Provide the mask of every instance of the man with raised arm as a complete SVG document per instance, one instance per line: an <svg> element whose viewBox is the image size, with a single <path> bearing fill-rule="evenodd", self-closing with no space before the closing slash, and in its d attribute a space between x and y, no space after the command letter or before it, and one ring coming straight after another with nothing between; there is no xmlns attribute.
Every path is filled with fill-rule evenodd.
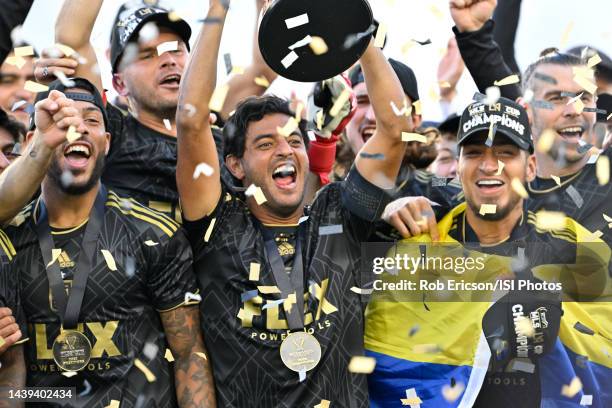
<svg viewBox="0 0 612 408"><path fill-rule="evenodd" d="M177 179L185 221L195 253L197 275L202 294L202 326L216 379L219 406L293 407L318 405L325 400L340 406L367 407L368 402L365 376L346 370L352 357L363 355L363 306L359 295L350 289L362 285L359 269L361 253L360 244L372 233L372 221L377 220L388 198L384 188L392 188L404 153L401 132L412 127L411 118L393 114L389 101L401 106L404 96L399 81L380 50L371 45L360 60L378 120L377 131L363 148L364 153L384 153L386 161L359 158L345 181L328 185L319 192L308 212L303 203L308 163L305 129L298 122L287 101L273 96L247 99L240 104L225 126L225 163L247 192L241 194L222 182L219 173L217 151L208 121L209 103L215 89L218 52L227 10L220 0L211 1L207 20L197 41L181 87L177 124L179 149ZM205 169L207 173L194 177L194 169Z"/></svg>

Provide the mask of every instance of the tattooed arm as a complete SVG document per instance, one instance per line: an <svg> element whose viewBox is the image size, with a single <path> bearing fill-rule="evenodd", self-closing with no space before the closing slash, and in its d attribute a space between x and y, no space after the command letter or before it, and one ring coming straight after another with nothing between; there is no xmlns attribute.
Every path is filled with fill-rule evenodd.
<svg viewBox="0 0 612 408"><path fill-rule="evenodd" d="M180 407L184 408L191 407L216 407L215 392L211 369L208 361L205 356L206 352L200 329L198 306L183 306L160 314L169 346L175 360L174 368L176 381L176 392Z"/></svg>
<svg viewBox="0 0 612 408"><path fill-rule="evenodd" d="M25 386L26 372L23 351L23 347L20 345L15 345L3 353L0 357L1 368L0 369L0 387L6 387L12 389L20 388ZM7 398L7 396L0 392L0 408L8 408L23 407L23 403L16 399L11 400Z"/></svg>

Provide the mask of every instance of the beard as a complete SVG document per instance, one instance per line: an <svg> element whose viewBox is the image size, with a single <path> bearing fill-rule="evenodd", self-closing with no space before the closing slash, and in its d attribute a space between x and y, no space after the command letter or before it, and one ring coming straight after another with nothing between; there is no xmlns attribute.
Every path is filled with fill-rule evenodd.
<svg viewBox="0 0 612 408"><path fill-rule="evenodd" d="M497 206L495 214L488 214L480 215L480 207L477 206L475 202L466 198L467 205L468 205L476 217L488 221L499 221L503 219L510 214L511 211L520 203L521 197L517 194L513 194L509 199L508 203L503 206ZM488 202L483 204L489 204Z"/></svg>
<svg viewBox="0 0 612 408"><path fill-rule="evenodd" d="M138 108L161 118L173 118L175 117L178 104L178 92L176 97L167 97L163 98L158 95L155 90L148 87L137 84L129 84L130 95L128 101L131 107Z"/></svg>
<svg viewBox="0 0 612 408"><path fill-rule="evenodd" d="M62 175L64 172L59 165L58 159L54 158L50 164L47 174L49 178L57 188L65 194L74 196L81 195L90 191L96 186L101 178L104 168L105 160L105 156L102 155L97 158L91 174L88 180L81 184L71 183L65 183L62 179Z"/></svg>

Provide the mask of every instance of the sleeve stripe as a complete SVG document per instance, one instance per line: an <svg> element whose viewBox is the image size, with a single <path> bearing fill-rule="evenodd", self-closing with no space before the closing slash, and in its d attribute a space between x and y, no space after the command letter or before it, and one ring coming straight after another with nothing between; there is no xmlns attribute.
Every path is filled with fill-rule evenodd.
<svg viewBox="0 0 612 408"><path fill-rule="evenodd" d="M106 205L115 204L114 207L119 206L118 208L120 208L124 214L129 214L135 216L137 212L147 217L156 221L156 223L165 225L166 229L173 232L167 235L171 236L179 229L179 225L169 218L162 214L153 211L131 200L130 201L130 210L123 208L121 201L118 197L114 197L109 194L109 200Z"/></svg>
<svg viewBox="0 0 612 408"><path fill-rule="evenodd" d="M167 235L171 238L173 236L175 231L169 229L163 224L154 219L144 215L131 211L127 211L123 208L117 203L109 201L105 205L117 208L121 213L135 217L158 227Z"/></svg>
<svg viewBox="0 0 612 408"><path fill-rule="evenodd" d="M16 252L14 247L12 243L4 232L4 231L0 230L0 244L2 248L10 260L11 259L16 255Z"/></svg>

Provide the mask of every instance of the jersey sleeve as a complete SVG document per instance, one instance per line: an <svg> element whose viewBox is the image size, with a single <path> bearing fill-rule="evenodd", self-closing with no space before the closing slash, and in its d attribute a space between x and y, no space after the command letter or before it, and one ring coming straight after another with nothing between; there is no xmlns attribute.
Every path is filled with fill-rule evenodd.
<svg viewBox="0 0 612 408"><path fill-rule="evenodd" d="M153 301L154 306L158 311L163 312L179 307L199 303L199 299L197 285L193 267L192 251L184 231L179 229L174 235L154 246L146 246L144 250L148 264L147 285Z"/></svg>
<svg viewBox="0 0 612 408"><path fill-rule="evenodd" d="M21 343L27 340L27 328L25 316L22 306L20 297L19 282L17 271L14 261L16 253L8 237L0 229L0 307L6 307L10 309L22 333L22 339L17 343Z"/></svg>

